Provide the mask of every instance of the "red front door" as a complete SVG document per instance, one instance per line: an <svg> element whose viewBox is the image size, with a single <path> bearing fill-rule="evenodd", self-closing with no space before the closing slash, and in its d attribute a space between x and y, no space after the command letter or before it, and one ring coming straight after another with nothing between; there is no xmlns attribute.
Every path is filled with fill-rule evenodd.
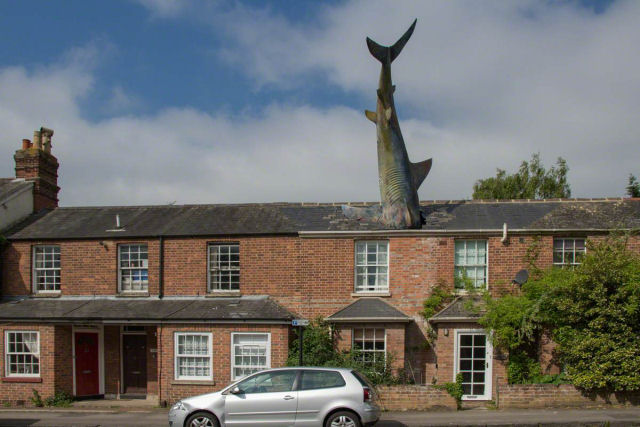
<svg viewBox="0 0 640 427"><path fill-rule="evenodd" d="M75 332L75 360L76 396L90 396L99 394L99 358L98 333L88 332Z"/></svg>

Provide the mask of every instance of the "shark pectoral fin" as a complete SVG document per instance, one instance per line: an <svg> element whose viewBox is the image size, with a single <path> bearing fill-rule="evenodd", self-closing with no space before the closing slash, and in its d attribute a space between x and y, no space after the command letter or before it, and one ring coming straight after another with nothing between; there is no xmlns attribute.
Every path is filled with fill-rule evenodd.
<svg viewBox="0 0 640 427"><path fill-rule="evenodd" d="M424 161L416 163L411 163L411 173L415 189L418 190L418 189L428 174L431 168L432 164L432 158Z"/></svg>
<svg viewBox="0 0 640 427"><path fill-rule="evenodd" d="M374 123L377 123L377 116L375 112L367 110L365 110L365 115L367 118L368 119Z"/></svg>
<svg viewBox="0 0 640 427"><path fill-rule="evenodd" d="M387 121L390 120L390 119L392 115L392 108L389 108L385 109L385 116Z"/></svg>

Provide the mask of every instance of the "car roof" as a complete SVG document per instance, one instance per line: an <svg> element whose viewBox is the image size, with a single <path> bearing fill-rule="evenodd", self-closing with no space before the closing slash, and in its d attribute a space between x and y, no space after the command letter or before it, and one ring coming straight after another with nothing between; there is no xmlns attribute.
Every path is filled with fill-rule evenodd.
<svg viewBox="0 0 640 427"><path fill-rule="evenodd" d="M260 372L272 371L287 370L303 370L301 369L308 370L327 370L345 372L350 372L354 369L349 368L331 367L320 367L300 366L293 366L289 367L276 368L266 369Z"/></svg>

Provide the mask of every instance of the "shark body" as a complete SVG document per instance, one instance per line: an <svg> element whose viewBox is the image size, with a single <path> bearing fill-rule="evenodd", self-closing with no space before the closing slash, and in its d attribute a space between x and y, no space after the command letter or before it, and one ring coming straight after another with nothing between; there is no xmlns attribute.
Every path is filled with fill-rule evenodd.
<svg viewBox="0 0 640 427"><path fill-rule="evenodd" d="M381 205L366 207L342 206L345 216L354 219L378 222L392 229L420 228L424 222L420 209L417 190L429 172L432 164L432 159L416 163L410 163L400 128L394 102L393 94L395 90L391 77L391 65L413 33L416 24L415 20L412 25L393 46L382 46L367 37L367 45L370 52L381 64L376 111L365 111L366 117L376 124L379 183L381 198Z"/></svg>

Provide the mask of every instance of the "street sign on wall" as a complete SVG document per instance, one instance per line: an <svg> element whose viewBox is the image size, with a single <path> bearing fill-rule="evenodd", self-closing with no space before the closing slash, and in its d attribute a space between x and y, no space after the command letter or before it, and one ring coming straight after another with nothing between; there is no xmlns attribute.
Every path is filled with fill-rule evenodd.
<svg viewBox="0 0 640 427"><path fill-rule="evenodd" d="M309 320L305 319L293 319L291 324L293 325L291 326L308 326L309 324Z"/></svg>

